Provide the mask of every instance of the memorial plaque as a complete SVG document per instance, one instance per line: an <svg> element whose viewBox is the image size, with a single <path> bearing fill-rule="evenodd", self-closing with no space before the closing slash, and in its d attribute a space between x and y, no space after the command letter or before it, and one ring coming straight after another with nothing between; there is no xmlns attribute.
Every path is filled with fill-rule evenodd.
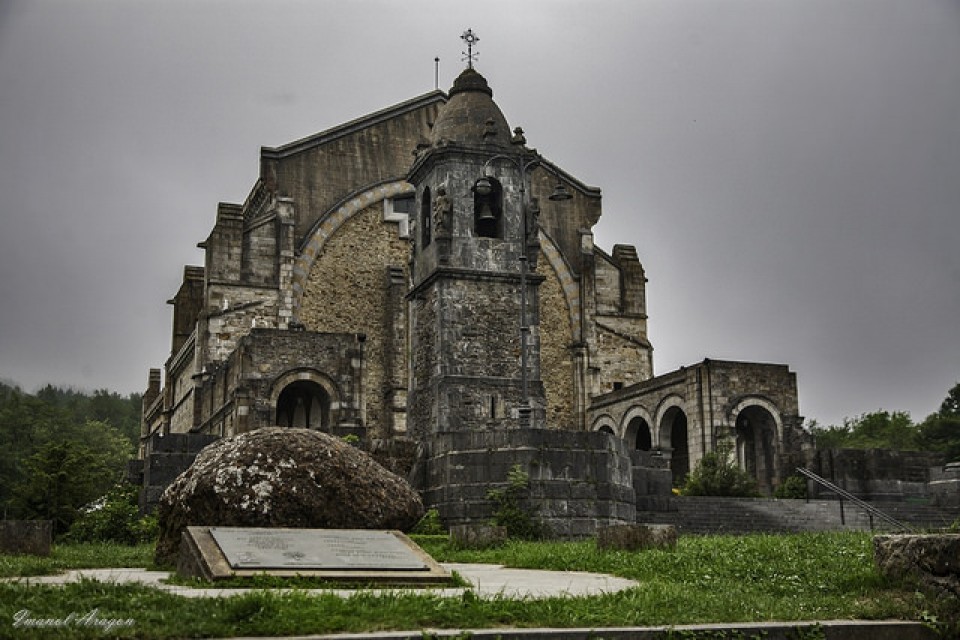
<svg viewBox="0 0 960 640"><path fill-rule="evenodd" d="M436 562L410 539L399 531L222 527L191 526L184 531L177 567L179 575L213 580L266 574L281 577L311 577L338 582L391 586L423 586L448 585L453 582L452 574Z"/></svg>
<svg viewBox="0 0 960 640"><path fill-rule="evenodd" d="M223 528L211 527L210 533L233 569L301 569L409 571L427 569L427 565L405 544L389 532L365 530L315 530L248 528Z"/></svg>

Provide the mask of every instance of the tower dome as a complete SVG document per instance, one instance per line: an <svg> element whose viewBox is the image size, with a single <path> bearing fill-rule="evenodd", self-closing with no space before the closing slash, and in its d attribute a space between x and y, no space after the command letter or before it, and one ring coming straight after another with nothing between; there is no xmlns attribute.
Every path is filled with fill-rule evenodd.
<svg viewBox="0 0 960 640"><path fill-rule="evenodd" d="M509 126L503 114L492 98L493 92L484 77L471 66L462 72L449 92L449 100L441 109L431 132L431 142L435 145L442 142L473 146L479 145L509 148L511 139Z"/></svg>

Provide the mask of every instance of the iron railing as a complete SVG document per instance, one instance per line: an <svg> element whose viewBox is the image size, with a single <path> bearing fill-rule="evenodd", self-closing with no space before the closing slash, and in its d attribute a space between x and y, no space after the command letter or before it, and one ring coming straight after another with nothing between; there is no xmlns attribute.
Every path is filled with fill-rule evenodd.
<svg viewBox="0 0 960 640"><path fill-rule="evenodd" d="M869 519L871 531L873 530L874 516L890 525L904 531L913 532L912 528L904 523L899 521L886 513L818 475L808 469L797 467L797 471L806 478L837 494L840 508L841 524L845 524L844 500L848 500L866 513Z"/></svg>

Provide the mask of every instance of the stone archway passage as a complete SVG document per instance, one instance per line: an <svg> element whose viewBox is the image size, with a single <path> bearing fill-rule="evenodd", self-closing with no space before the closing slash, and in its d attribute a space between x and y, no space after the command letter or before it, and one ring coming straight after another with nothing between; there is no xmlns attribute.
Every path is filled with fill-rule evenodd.
<svg viewBox="0 0 960 640"><path fill-rule="evenodd" d="M756 405L750 405L741 410L736 418L736 436L737 458L739 465L757 480L758 487L763 494L770 494L776 479L776 467L775 463L776 453L776 425L774 417L766 408Z"/></svg>
<svg viewBox="0 0 960 640"><path fill-rule="evenodd" d="M306 428L326 431L330 431L330 397L322 386L310 380L296 380L285 387L281 392L277 401L276 418L276 424L283 427L294 428Z"/></svg>
<svg viewBox="0 0 960 640"><path fill-rule="evenodd" d="M669 446L671 450L670 459L670 466L672 474L672 479L674 486L682 486L690 470L690 459L688 443L688 423L686 414L678 407L674 406L667 410L663 417L660 429L661 434L669 433Z"/></svg>
<svg viewBox="0 0 960 640"><path fill-rule="evenodd" d="M650 427L646 420L641 417L634 417L628 424L626 432L628 443L633 449L644 451L650 451L652 448L652 436Z"/></svg>

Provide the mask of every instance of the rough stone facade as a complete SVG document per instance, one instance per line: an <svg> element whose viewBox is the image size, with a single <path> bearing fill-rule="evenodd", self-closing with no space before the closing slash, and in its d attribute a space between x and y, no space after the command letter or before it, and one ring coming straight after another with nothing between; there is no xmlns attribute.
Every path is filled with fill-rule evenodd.
<svg viewBox="0 0 960 640"><path fill-rule="evenodd" d="M525 466L555 527L575 536L595 525L630 521L638 498L648 509L669 491L670 466L676 480L706 452L729 440L768 490L784 476L784 458L800 447L795 377L784 366L710 362L654 378L652 347L647 335L646 274L633 246L617 245L608 253L594 246L592 229L601 218L601 194L529 148L521 130L511 130L483 76L467 68L447 94L438 90L281 147L261 149L261 174L243 204L219 204L213 229L204 243L204 267L186 267L182 285L173 298L172 350L163 370L151 369L144 405L141 453L148 458L151 441L166 434L233 435L276 424L354 436L396 463L419 451L420 487L451 522L490 514L484 488L503 481L496 469L483 470L488 453ZM473 485L459 498L442 485L465 459ZM521 453L533 437L548 459ZM459 499L480 501L462 510Z"/></svg>
<svg viewBox="0 0 960 640"><path fill-rule="evenodd" d="M540 288L540 364L546 404L545 428L582 428L577 419L576 387L575 349L571 323L571 312L563 293L560 277L549 263L542 261L537 271L545 276Z"/></svg>
<svg viewBox="0 0 960 640"><path fill-rule="evenodd" d="M705 360L700 363L595 397L591 406L592 428L606 431L626 440L632 448L651 451L669 460L676 484L707 453L724 446L735 456L740 466L754 473L762 491L768 493L805 460L804 455L813 445L801 427L802 418L798 413L796 376L784 365Z"/></svg>
<svg viewBox="0 0 960 640"><path fill-rule="evenodd" d="M362 357L362 384L367 390L360 399L363 412L361 422L372 429L371 437L386 438L405 432L405 421L402 416L405 408L406 372L403 356L406 334L405 295L409 252L409 239L400 236L397 225L383 224L383 202L377 202L356 213L328 238L324 251L317 256L307 282L299 309L298 318L308 330L323 333L351 332L365 335Z"/></svg>
<svg viewBox="0 0 960 640"><path fill-rule="evenodd" d="M529 474L529 483L522 507L547 526L551 534L564 537L580 537L592 534L598 526L633 522L636 518L636 496L633 488L631 459L625 444L602 433L535 429L501 429L495 430L445 432L428 439L427 452L414 483L424 488L424 503L438 508L445 521L451 524L488 522L491 516L490 491L507 487L510 470L517 466Z"/></svg>

